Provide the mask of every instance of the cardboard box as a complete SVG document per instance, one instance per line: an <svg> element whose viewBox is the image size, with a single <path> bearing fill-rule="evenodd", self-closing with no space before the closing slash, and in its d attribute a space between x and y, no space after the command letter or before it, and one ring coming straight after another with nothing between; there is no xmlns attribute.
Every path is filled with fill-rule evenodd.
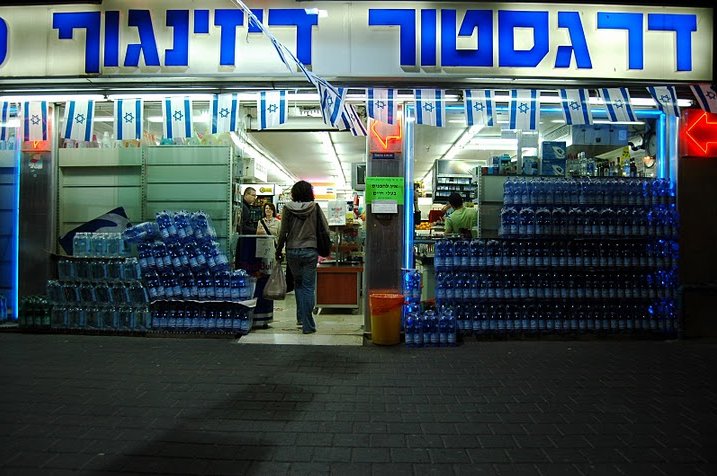
<svg viewBox="0 0 717 476"><path fill-rule="evenodd" d="M610 127L610 145L615 145L622 146L627 145L628 141L628 130L627 126L621 125L615 125Z"/></svg>
<svg viewBox="0 0 717 476"><path fill-rule="evenodd" d="M562 141L543 141L542 146L541 175L558 176L564 176L566 172L566 142Z"/></svg>

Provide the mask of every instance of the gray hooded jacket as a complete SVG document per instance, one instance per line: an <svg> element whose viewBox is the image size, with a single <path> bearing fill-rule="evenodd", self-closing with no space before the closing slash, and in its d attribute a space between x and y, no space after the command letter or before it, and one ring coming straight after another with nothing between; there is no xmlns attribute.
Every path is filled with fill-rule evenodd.
<svg viewBox="0 0 717 476"><path fill-rule="evenodd" d="M328 228L328 224L324 215L319 206L314 202L297 202L293 201L286 204L282 211L281 227L279 233L277 245L277 253L280 253L285 244L287 249L304 248L317 248L316 231L317 218L323 220L326 227Z"/></svg>

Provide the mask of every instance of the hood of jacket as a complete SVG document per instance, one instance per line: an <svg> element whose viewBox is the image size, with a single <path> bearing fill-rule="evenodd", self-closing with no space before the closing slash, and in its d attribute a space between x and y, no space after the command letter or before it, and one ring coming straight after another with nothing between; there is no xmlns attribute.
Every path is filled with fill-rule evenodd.
<svg viewBox="0 0 717 476"><path fill-rule="evenodd" d="M315 202L299 202L291 201L286 204L285 207L293 215L301 219L306 219L313 211L316 204Z"/></svg>

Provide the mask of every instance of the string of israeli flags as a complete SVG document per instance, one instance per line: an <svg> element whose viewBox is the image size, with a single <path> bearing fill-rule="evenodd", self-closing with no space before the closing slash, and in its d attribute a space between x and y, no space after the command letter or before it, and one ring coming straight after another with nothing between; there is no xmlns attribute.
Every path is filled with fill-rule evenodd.
<svg viewBox="0 0 717 476"><path fill-rule="evenodd" d="M497 123L497 102L508 103L509 129L536 130L540 121L541 91L533 89L508 90L509 96L496 97L496 89L463 90L465 126L481 125L494 127ZM347 91L343 88L335 88L321 79L317 83L324 122L340 130L348 130L356 136L366 136L366 126L353 105L345 102ZM193 100L179 96L166 98L162 102L163 137L170 139L191 137L194 129L192 122ZM83 141L92 141L95 102L91 100L67 101L61 131L62 138ZM257 120L256 128L260 130L277 127L289 121L288 106L291 100L291 92L271 90L256 93ZM114 135L116 140L141 139L143 135L144 108L142 99L120 99L114 101ZM438 89L417 89L413 91L417 124L446 127L446 103L459 101L447 100L445 91ZM559 103L566 125L592 124L592 108L602 106L591 104L588 89L559 89ZM212 135L240 130L239 100L236 94L216 94L210 101ZM393 124L398 120L399 90L388 88L366 88L366 116L378 121ZM23 102L19 108L21 120L22 136L24 140L47 140L47 102ZM627 88L600 88L598 92L610 122L635 122L636 118ZM656 86L646 88L661 111L668 115L679 116L679 111L674 86ZM717 92L708 84L691 85L699 107L708 112L717 113ZM8 127L0 127L0 137L9 136ZM0 101L0 111L8 111L8 103ZM555 103L555 95L550 95L550 105Z"/></svg>
<svg viewBox="0 0 717 476"><path fill-rule="evenodd" d="M318 91L323 121L340 130L349 130L354 136L367 136L366 126L353 105L346 102L347 88L336 87L308 70L295 55L274 36L241 0L232 0L272 44L282 62L292 74L297 67ZM540 91L535 89L510 89L509 106L509 129L536 130L540 122ZM185 97L169 97L162 100L163 136L169 139L191 137L193 132L192 117L192 100ZM63 121L62 138L89 142L93 136L94 101L90 100L67 101ZM466 126L480 125L493 126L497 123L496 91L487 89L468 90L463 91ZM413 93L416 112L416 123L440 127L446 126L446 106L448 102L445 91L440 89L415 89ZM143 104L141 99L121 99L115 101L114 122L116 140L141 139L143 134ZM289 91L273 91L258 92L256 102L258 117L257 128L266 130L288 122ZM216 94L211 101L212 134L237 131L240 125L238 95L234 94ZM566 125L592 124L589 89L559 89L560 105ZM367 116L375 120L393 124L398 120L398 90L390 88L366 88ZM21 112L23 140L47 140L47 103L43 102L24 102ZM598 92L604 104L611 122L636 121L627 88L600 88ZM661 111L668 115L679 116L679 109L674 86L656 86L646 88ZM707 112L717 112L717 93L709 83L690 86L700 107ZM0 128L0 136L6 133L5 128Z"/></svg>

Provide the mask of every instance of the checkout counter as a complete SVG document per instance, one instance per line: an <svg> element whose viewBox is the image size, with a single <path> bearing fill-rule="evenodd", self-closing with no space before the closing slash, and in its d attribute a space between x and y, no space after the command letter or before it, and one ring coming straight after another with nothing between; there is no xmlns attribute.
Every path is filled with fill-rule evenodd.
<svg viewBox="0 0 717 476"><path fill-rule="evenodd" d="M358 313L362 305L363 273L363 232L358 224L357 225L330 226L333 244L332 259L322 261L317 268L316 300L315 311L325 308L334 308L351 309L354 313Z"/></svg>

